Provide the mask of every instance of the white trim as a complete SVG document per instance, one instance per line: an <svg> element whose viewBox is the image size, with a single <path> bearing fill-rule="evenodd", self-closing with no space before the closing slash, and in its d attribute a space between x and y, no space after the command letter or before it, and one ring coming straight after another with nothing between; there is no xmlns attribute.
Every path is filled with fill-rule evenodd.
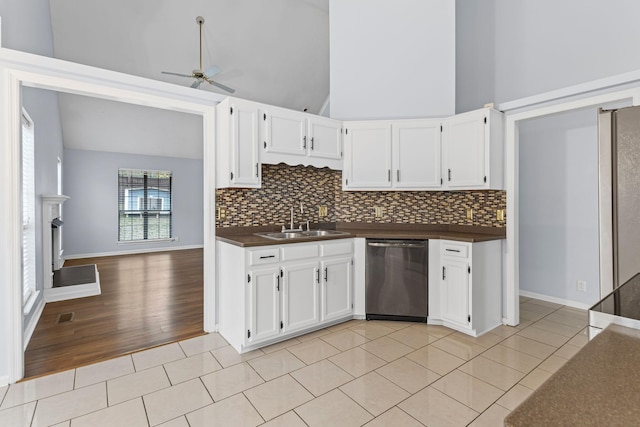
<svg viewBox="0 0 640 427"><path fill-rule="evenodd" d="M4 94L0 100L0 170L3 176L0 180L0 205L7 208L0 210L0 236L3 240L0 250L0 300L8 310L0 310L0 321L6 326L0 334L0 348L4 348L6 357L0 357L0 378L7 376L7 381L12 383L21 379L24 373L23 332L21 249L22 239L20 143L21 90L22 86L88 96L198 115L203 118L204 182L204 256L204 331L213 330L216 310L215 281L215 227L213 213L215 201L215 159L213 153L215 142L215 107L225 96L158 81L17 51L0 48L0 92Z"/></svg>
<svg viewBox="0 0 640 427"><path fill-rule="evenodd" d="M9 385L9 377L7 376L0 376L0 387L3 387Z"/></svg>
<svg viewBox="0 0 640 427"><path fill-rule="evenodd" d="M545 295L521 290L520 292L520 296L532 298L540 300L554 303L585 310L588 310L591 306L586 304L574 301Z"/></svg>
<svg viewBox="0 0 640 427"><path fill-rule="evenodd" d="M29 323L25 329L24 334L23 352L25 351L28 345L37 325L38 321L39 321L45 306L44 298L42 298L37 306L33 316L31 318Z"/></svg>
<svg viewBox="0 0 640 427"><path fill-rule="evenodd" d="M119 251L96 253L76 254L65 257L65 260L80 259L88 258L105 257L124 255L128 255L148 253L163 252L172 251L204 248L204 245L187 245L185 246L144 249L137 249L125 251Z"/></svg>
<svg viewBox="0 0 640 427"><path fill-rule="evenodd" d="M619 86L640 81L640 70L636 70L629 72L620 74L575 85L515 100L502 103L498 105L498 110L503 111L513 110L564 99L572 96L581 95L609 88L619 87Z"/></svg>

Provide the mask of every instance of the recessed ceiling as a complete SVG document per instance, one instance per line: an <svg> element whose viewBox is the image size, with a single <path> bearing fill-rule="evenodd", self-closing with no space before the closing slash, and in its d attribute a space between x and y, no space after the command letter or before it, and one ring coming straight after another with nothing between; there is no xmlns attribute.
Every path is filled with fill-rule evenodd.
<svg viewBox="0 0 640 427"><path fill-rule="evenodd" d="M95 0L50 0L55 55L57 58L189 87L193 80L160 73L166 71L189 74L198 67L199 57L197 15L205 18L203 29L203 66L217 65L223 70L213 79L236 89L234 96L302 111L318 113L329 94L329 0L223 0L211 1L113 0L108 2ZM120 109L99 106L103 101L88 102L80 97L60 96L62 129L66 147L81 148L88 143L78 139L82 135L110 132L113 139L119 139L115 129L101 129L102 122L108 123L117 120L73 120L72 116L81 112L86 118L94 112L104 118L107 110L126 115L127 110L134 114L134 106L122 104ZM150 129L150 138L154 138L156 146L170 143L161 132ZM174 118L174 129L180 130L193 125L193 120ZM214 86L203 84L200 89L227 94ZM202 139L185 143L197 144L201 149ZM141 149L138 154L150 154Z"/></svg>

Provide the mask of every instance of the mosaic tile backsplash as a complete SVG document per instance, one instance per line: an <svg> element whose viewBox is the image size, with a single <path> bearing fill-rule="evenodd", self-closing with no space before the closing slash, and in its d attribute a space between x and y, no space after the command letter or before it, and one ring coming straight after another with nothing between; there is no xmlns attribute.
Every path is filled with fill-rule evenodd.
<svg viewBox="0 0 640 427"><path fill-rule="evenodd" d="M497 221L496 209L506 209L506 192L493 190L479 191L433 191L343 192L341 186L341 172L328 169L280 164L276 165L262 165L262 189L217 189L216 194L217 207L226 207L226 218L216 221L216 227L278 225L289 224L291 208L294 207L294 221L296 226L309 220L313 223L325 222L405 223L418 224L447 224L502 227L506 226L506 221ZM328 216L320 218L318 214L318 206L327 206ZM374 207L382 208L382 217L374 217ZM466 219L467 209L473 209L473 220Z"/></svg>

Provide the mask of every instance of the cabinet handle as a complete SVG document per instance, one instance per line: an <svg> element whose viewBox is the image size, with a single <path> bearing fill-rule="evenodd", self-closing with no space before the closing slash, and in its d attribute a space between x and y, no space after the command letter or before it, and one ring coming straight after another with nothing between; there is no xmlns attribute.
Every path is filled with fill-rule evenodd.
<svg viewBox="0 0 640 427"><path fill-rule="evenodd" d="M451 169L448 169L448 181L451 181Z"/></svg>
<svg viewBox="0 0 640 427"><path fill-rule="evenodd" d="M314 149L314 137L311 137L310 140L310 147L313 152Z"/></svg>
<svg viewBox="0 0 640 427"><path fill-rule="evenodd" d="M306 134L303 138L303 149L306 150L307 146L307 139Z"/></svg>
<svg viewBox="0 0 640 427"><path fill-rule="evenodd" d="M388 182L391 182L391 171L392 170L388 169Z"/></svg>
<svg viewBox="0 0 640 427"><path fill-rule="evenodd" d="M449 252L454 252L459 253L460 251L461 250L450 249L446 248L448 249L444 249Z"/></svg>
<svg viewBox="0 0 640 427"><path fill-rule="evenodd" d="M280 290L280 279L279 275L276 274L277 284L276 288L279 293Z"/></svg>
<svg viewBox="0 0 640 427"><path fill-rule="evenodd" d="M256 163L256 177L259 177L259 165L260 164Z"/></svg>
<svg viewBox="0 0 640 427"><path fill-rule="evenodd" d="M327 282L328 280L328 270L325 266L324 273L324 281Z"/></svg>
<svg viewBox="0 0 640 427"><path fill-rule="evenodd" d="M270 255L266 256L261 256L258 258L262 259L275 258L275 255Z"/></svg>
<svg viewBox="0 0 640 427"><path fill-rule="evenodd" d="M446 278L446 268L444 265L442 268L442 279L445 280Z"/></svg>
<svg viewBox="0 0 640 427"><path fill-rule="evenodd" d="M398 168L397 173L397 182L400 182L400 171Z"/></svg>
<svg viewBox="0 0 640 427"><path fill-rule="evenodd" d="M320 281L320 273L319 269L316 269L316 281L319 285Z"/></svg>

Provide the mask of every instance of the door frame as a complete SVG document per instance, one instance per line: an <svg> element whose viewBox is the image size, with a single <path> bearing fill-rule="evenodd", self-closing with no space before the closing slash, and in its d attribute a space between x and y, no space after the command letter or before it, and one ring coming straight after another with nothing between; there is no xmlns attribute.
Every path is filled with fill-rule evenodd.
<svg viewBox="0 0 640 427"><path fill-rule="evenodd" d="M204 331L213 332L216 328L215 245L215 165L215 106L226 97L210 92L202 91L158 81L4 48L0 48L0 91L3 95L0 105L0 166L3 176L0 180L0 204L5 207L0 210L0 234L2 242L0 249L0 339L0 386L20 380L24 376L22 271L21 250L22 208L20 139L21 91L22 86L93 97L198 115L203 118L204 238Z"/></svg>
<svg viewBox="0 0 640 427"><path fill-rule="evenodd" d="M498 105L498 110L505 112L505 175L507 206L507 220L506 241L503 245L503 257L506 265L503 272L504 323L513 326L519 325L519 125L520 121L531 119L574 110L594 109L613 104L640 105L640 71L637 71L590 82ZM599 208L599 242L601 283L600 288L601 295L605 295L609 292L610 282L602 279L602 274L609 274L611 259L606 257L611 253L610 239L603 228L603 210Z"/></svg>

